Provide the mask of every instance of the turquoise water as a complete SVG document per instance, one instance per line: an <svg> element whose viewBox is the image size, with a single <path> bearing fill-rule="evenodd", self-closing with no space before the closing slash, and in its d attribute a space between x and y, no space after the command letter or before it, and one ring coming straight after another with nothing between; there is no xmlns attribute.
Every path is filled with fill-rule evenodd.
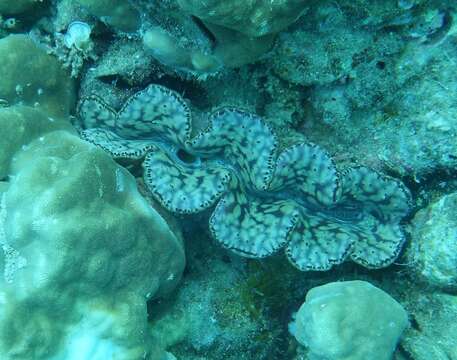
<svg viewBox="0 0 457 360"><path fill-rule="evenodd" d="M241 360L402 360L457 359L456 333L457 295L457 142L457 5L447 1L423 0L352 1L296 0L42 0L0 1L0 360L137 360Z"/></svg>

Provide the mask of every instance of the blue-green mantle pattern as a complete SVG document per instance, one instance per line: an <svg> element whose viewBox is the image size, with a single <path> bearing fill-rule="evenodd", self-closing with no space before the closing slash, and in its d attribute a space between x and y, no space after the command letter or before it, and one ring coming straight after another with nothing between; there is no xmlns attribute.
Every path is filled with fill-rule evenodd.
<svg viewBox="0 0 457 360"><path fill-rule="evenodd" d="M208 116L208 128L192 137L192 122L190 109L178 93L161 86L152 84L129 99L118 113L95 96L82 99L79 108L79 115L86 129L81 132L82 138L103 148L116 158L142 159L145 183L155 198L166 208L175 213L196 213L215 206L209 221L212 236L226 248L246 257L261 258L272 254L284 247L288 259L300 270L327 270L349 258L367 268L380 268L391 264L399 254L404 241L404 236L400 222L410 209L411 197L409 190L399 181L364 167L349 168L342 172L338 171L331 157L322 149L312 143L300 143L280 151L277 137L266 123L258 116L233 108L223 108Z"/></svg>

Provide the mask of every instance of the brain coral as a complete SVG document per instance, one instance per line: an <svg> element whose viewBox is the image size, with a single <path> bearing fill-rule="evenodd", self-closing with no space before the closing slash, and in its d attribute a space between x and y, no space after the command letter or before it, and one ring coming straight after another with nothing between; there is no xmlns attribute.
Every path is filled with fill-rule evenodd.
<svg viewBox="0 0 457 360"><path fill-rule="evenodd" d="M116 158L143 159L145 182L153 195L165 207L175 213L195 213L216 205L208 223L213 237L225 247L241 255L256 258L266 257L285 246L287 258L300 270L327 270L349 258L367 268L379 268L389 265L397 256L405 239L399 222L408 213L410 205L410 192L400 181L364 167L349 168L342 172L338 171L331 157L315 144L301 143L280 151L277 137L261 117L231 108L221 109L209 116L207 128L195 136L191 136L191 114L186 103L177 93L158 85L151 85L130 99L118 113L95 97L86 98L80 103L79 113L86 127L81 134L83 138L105 149Z"/></svg>

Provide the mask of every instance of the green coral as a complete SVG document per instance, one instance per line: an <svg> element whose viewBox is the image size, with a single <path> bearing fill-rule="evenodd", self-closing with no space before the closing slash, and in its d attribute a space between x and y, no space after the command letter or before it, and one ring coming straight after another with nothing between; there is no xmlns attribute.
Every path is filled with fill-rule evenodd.
<svg viewBox="0 0 457 360"><path fill-rule="evenodd" d="M118 30L126 32L133 32L139 29L140 25L140 14L130 2L126 0L77 0L77 2L87 9L91 14L98 17L107 24Z"/></svg>
<svg viewBox="0 0 457 360"><path fill-rule="evenodd" d="M180 6L187 12L202 19L206 22L222 26L242 33L249 36L257 37L272 33L276 33L282 30L297 20L305 10L308 2L301 0L228 0L223 2L215 0L204 1L198 0L177 0Z"/></svg>
<svg viewBox="0 0 457 360"><path fill-rule="evenodd" d="M0 235L1 261L0 296L3 302L0 311L0 351L3 359L29 358L38 359L99 359L116 358L128 360L148 356L152 359L165 359L165 354L152 340L148 334L146 300L169 293L179 281L184 265L184 253L180 236L139 193L133 176L114 162L105 152L73 135L70 127L51 121L37 109L16 106L0 109L0 125L14 141L14 148L8 143L0 142L0 153L10 160L3 162L4 171L8 176L2 184L0 196Z"/></svg>
<svg viewBox="0 0 457 360"><path fill-rule="evenodd" d="M0 0L0 13L7 14L17 14L30 10L34 8L39 4L43 2L42 0L17 0L13 1L9 0Z"/></svg>
<svg viewBox="0 0 457 360"><path fill-rule="evenodd" d="M63 129L71 131L71 127L66 121L50 118L43 113L27 106L18 105L12 107L0 108L0 126L2 130L2 135L0 138L0 169L0 179L6 177L10 172L11 161L15 153L21 149L21 147L48 132Z"/></svg>
<svg viewBox="0 0 457 360"><path fill-rule="evenodd" d="M303 143L286 148L278 155L278 138L260 117L232 108L220 109L208 117L208 128L190 138L190 112L179 95L156 85L151 85L131 99L115 118L113 129L113 113L98 99L93 97L83 101L81 117L88 119L88 125L103 123L104 119L110 119L107 127L89 129L82 131L82 137L108 150L115 157L128 157L127 147L137 147L137 151L129 156L135 159L146 157L143 163L145 183L155 198L170 211L181 213L198 212L217 204L209 220L211 233L215 239L225 247L245 256L258 258L270 255L284 246L289 260L300 270L327 270L349 258L367 268L379 268L389 265L398 255L405 239L399 222L410 210L410 193L401 182L364 167L350 168L343 172L337 170L330 156L316 145ZM86 109L97 109L93 113Z"/></svg>
<svg viewBox="0 0 457 360"><path fill-rule="evenodd" d="M239 1L216 2L178 1L179 7L173 2L165 5L164 14L165 19L148 29L143 35L143 42L146 50L161 63L180 73L189 74L203 79L207 76L221 71L225 68L239 67L257 61L272 47L276 33L295 21L301 14L305 7L303 3L295 0L267 2ZM199 18L198 22L188 21L193 18Z"/></svg>
<svg viewBox="0 0 457 360"><path fill-rule="evenodd" d="M211 50L203 49L201 47L191 48L187 48L182 45L182 39L179 39L170 32L158 27L153 27L144 33L143 38L143 42L146 50L158 60L162 63L178 71L181 71L201 77L221 71L224 67L233 68L242 66L256 61L270 49L274 40L274 36L269 34L261 37L253 37L247 36L239 32L213 24L207 24L206 28L211 32L212 36L216 39L215 44Z"/></svg>
<svg viewBox="0 0 457 360"><path fill-rule="evenodd" d="M368 359L391 360L400 337L408 324L408 315L402 306L385 292L369 283L364 281L347 281L330 283L311 289L306 296L306 301L300 308L297 314L295 323L290 328L299 342L309 348L312 358L318 360L363 360Z"/></svg>
<svg viewBox="0 0 457 360"><path fill-rule="evenodd" d="M51 116L62 117L69 115L75 101L74 85L69 75L61 66L57 59L46 53L45 49L35 44L29 36L20 34L21 35L10 35L0 40L0 61L2 65L0 69L0 99L11 104L25 104L34 107L38 106Z"/></svg>

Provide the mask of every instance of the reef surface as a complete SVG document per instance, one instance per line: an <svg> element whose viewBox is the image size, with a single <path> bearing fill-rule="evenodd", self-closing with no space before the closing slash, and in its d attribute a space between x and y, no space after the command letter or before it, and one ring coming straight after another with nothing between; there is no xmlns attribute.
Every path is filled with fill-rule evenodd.
<svg viewBox="0 0 457 360"><path fill-rule="evenodd" d="M457 78L457 4L436 0L204 0L0 0L0 358L7 360L138 359L329 360L370 359L416 360L457 358L457 241Z"/></svg>

